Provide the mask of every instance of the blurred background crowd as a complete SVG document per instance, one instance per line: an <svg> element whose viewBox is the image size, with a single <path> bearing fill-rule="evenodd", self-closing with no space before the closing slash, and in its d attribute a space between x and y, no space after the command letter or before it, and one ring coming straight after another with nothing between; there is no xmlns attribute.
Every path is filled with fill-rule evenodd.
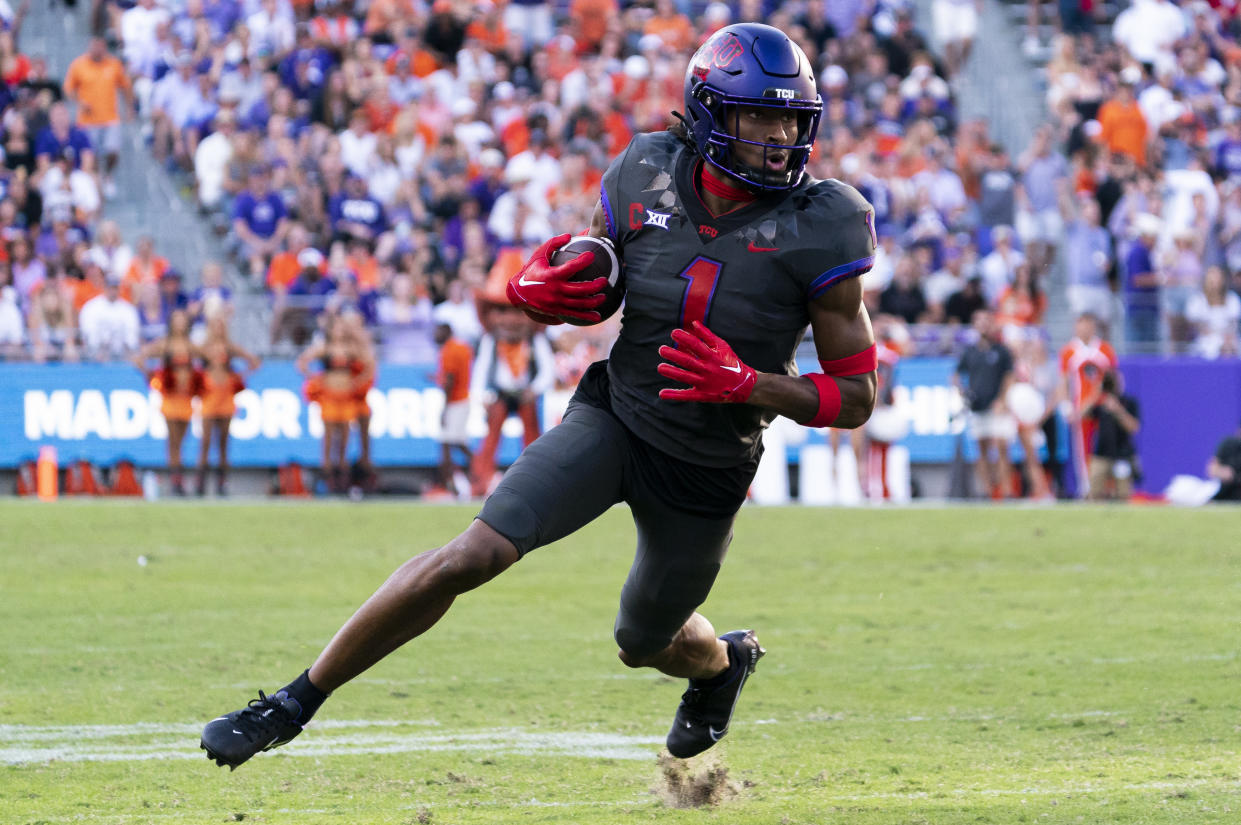
<svg viewBox="0 0 1241 825"><path fill-rule="evenodd" d="M1121 352L1236 358L1241 317L1241 27L1235 2L1029 0L1009 17L1023 31L1024 64L1046 94L1039 126L1018 145L1000 140L996 122L961 114L962 75L975 49L982 4L971 0L748 0L704 3L697 0L81 0L65 5L65 27L87 21L90 45L61 73L49 73L46 56L23 49L22 28L30 1L0 0L0 358L67 361L122 359L163 334L172 310L187 309L198 337L214 315L233 319L234 333L262 355L293 357L320 338L338 315L360 314L383 363L421 363L438 359L437 323L474 348L503 300L503 285L535 245L555 233L584 231L597 198L601 172L636 132L664 129L682 104L684 68L696 45L724 24L755 19L781 27L802 46L816 68L826 111L809 172L850 182L874 204L881 251L865 281L866 301L890 345L905 355L957 355L975 340L974 313L986 308L1028 379L1050 392L1060 379L1055 354L1086 313ZM177 195L219 240L220 257L175 266L162 254L159 226L125 234L107 217L118 190L118 158L128 137L180 187ZM562 387L608 349L613 324L549 330Z"/></svg>

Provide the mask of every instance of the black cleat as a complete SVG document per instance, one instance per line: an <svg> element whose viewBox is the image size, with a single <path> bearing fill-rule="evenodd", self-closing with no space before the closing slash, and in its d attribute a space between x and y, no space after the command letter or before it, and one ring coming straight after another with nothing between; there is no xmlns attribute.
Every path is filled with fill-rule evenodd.
<svg viewBox="0 0 1241 825"><path fill-rule="evenodd" d="M765 653L752 630L737 630L725 634L719 637L728 643L730 650L730 666L721 685L703 686L707 680L690 679L688 689L683 695L666 742L669 752L676 758L689 758L708 749L727 734L730 721L741 692L750 674L754 672L757 662Z"/></svg>
<svg viewBox="0 0 1241 825"><path fill-rule="evenodd" d="M282 691L269 697L260 690L258 699L251 700L247 707L217 718L208 723L203 730L200 747L207 752L207 756L222 767L226 765L234 769L258 753L283 745L298 735L304 727L297 720L301 713L301 705Z"/></svg>

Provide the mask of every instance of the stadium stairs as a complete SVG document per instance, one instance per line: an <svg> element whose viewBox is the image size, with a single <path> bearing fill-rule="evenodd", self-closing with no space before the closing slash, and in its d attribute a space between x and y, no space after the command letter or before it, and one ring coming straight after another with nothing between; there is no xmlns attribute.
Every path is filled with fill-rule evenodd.
<svg viewBox="0 0 1241 825"><path fill-rule="evenodd" d="M1045 103L1046 82L1043 67L1050 54L1049 45L1056 28L1045 23L1039 29L1040 48L1036 54L1028 55L1023 52L1022 42L1026 35L1027 5L1007 0L985 0L971 57L953 85L960 120L985 119L992 138L1006 147L1014 162L1026 148L1037 127L1050 118ZM1072 325L1067 301L1063 265L1058 260L1042 285L1049 301L1044 323L1053 342L1064 342L1071 335ZM940 46L934 42L930 0L916 0L916 24L938 54ZM1040 11L1044 20L1056 10L1045 0Z"/></svg>
<svg viewBox="0 0 1241 825"><path fill-rule="evenodd" d="M247 289L208 220L199 214L189 178L177 179L158 163L145 144L140 122L125 123L121 159L115 177L116 195L104 203L103 218L116 221L126 242L134 247L138 238L149 233L155 240L155 250L184 275L184 286L188 291L197 285L202 262L212 258L224 264L228 283L233 288L236 311L232 334L244 347L265 350L267 299ZM21 33L21 49L28 55L46 55L50 75L62 79L71 61L86 50L90 34L89 17L91 3L79 1L74 8L53 0L32 3Z"/></svg>

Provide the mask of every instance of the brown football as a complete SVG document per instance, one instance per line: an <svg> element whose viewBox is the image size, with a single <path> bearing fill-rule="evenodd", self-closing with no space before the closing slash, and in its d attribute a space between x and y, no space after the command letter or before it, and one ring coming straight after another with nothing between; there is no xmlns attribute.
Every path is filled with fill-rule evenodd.
<svg viewBox="0 0 1241 825"><path fill-rule="evenodd" d="M550 264L559 265L567 262L587 251L594 252L594 261L572 277L573 281L588 281L605 276L609 281L604 289L606 301L596 309L605 320L615 313L622 303L625 292L622 265L610 238L585 235L574 237L552 254ZM596 323L568 317L560 317L564 322L582 327Z"/></svg>

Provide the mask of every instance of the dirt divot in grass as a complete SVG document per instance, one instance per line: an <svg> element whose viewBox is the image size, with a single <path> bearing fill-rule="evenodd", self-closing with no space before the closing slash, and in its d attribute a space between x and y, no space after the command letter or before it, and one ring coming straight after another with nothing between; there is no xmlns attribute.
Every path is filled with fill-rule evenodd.
<svg viewBox="0 0 1241 825"><path fill-rule="evenodd" d="M736 797L740 791L740 786L728 778L728 768L722 764L712 755L690 760L677 759L663 751L658 758L659 778L655 791L667 807L676 808L694 808L719 805Z"/></svg>

